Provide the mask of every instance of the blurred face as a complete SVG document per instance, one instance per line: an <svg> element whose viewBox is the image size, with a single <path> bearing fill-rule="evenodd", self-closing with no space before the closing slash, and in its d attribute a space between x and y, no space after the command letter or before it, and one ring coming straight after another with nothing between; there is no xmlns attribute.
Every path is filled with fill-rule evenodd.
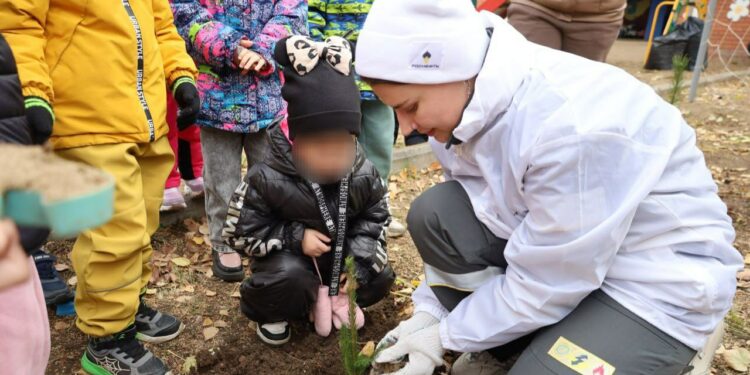
<svg viewBox="0 0 750 375"><path fill-rule="evenodd" d="M470 95L469 81L430 85L408 84L377 83L372 87L378 97L386 104L394 108L397 115L402 133L406 136L414 130L433 137L441 143L445 143L450 139L452 132L459 122Z"/></svg>
<svg viewBox="0 0 750 375"><path fill-rule="evenodd" d="M335 183L342 179L352 169L356 156L356 138L348 132L342 131L340 132L328 132L297 136L294 140L293 151L294 162L300 174L311 181L323 184Z"/></svg>

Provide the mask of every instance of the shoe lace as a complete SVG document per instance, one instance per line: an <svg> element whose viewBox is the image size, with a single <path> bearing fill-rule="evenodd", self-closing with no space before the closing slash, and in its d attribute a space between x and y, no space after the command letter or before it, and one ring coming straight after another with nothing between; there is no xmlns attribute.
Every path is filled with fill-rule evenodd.
<svg viewBox="0 0 750 375"><path fill-rule="evenodd" d="M135 335L130 336L132 337L123 338L122 344L118 348L121 352L125 354L125 357L129 357L136 361L140 359L148 352L142 344L136 339Z"/></svg>

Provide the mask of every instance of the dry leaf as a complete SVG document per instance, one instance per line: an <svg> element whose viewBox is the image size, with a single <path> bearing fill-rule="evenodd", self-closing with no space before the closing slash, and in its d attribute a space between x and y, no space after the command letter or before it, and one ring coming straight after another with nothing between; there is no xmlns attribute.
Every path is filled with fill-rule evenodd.
<svg viewBox="0 0 750 375"><path fill-rule="evenodd" d="M209 233L209 227L207 223L204 223L198 228L198 232L204 235L208 235Z"/></svg>
<svg viewBox="0 0 750 375"><path fill-rule="evenodd" d="M207 278L211 278L213 277L213 273L212 269L208 269L205 273L205 275Z"/></svg>
<svg viewBox="0 0 750 375"><path fill-rule="evenodd" d="M726 351L722 354L724 359L731 368L737 371L744 372L748 371L748 367L750 364L750 351L744 348L734 348Z"/></svg>
<svg viewBox="0 0 750 375"><path fill-rule="evenodd" d="M398 294L410 295L413 293L414 289L409 287L402 289L396 292Z"/></svg>
<svg viewBox="0 0 750 375"><path fill-rule="evenodd" d="M191 264L190 260L184 257L176 257L178 258L173 258L172 257L171 262L180 267L186 267L190 265Z"/></svg>
<svg viewBox="0 0 750 375"><path fill-rule="evenodd" d="M199 245L203 245L205 242L203 237L201 236L196 236L192 238L192 240L195 244Z"/></svg>
<svg viewBox="0 0 750 375"><path fill-rule="evenodd" d="M157 289L153 288L147 288L146 290L146 294L149 295L153 295L157 293Z"/></svg>
<svg viewBox="0 0 750 375"><path fill-rule="evenodd" d="M362 349L360 353L361 354L367 357L372 357L374 353L375 349L375 345L374 341L368 341L364 347Z"/></svg>
<svg viewBox="0 0 750 375"><path fill-rule="evenodd" d="M189 232L196 232L199 230L200 224L195 221L192 219L187 219L183 221L184 225L185 225Z"/></svg>
<svg viewBox="0 0 750 375"><path fill-rule="evenodd" d="M217 294L216 292L209 290L208 289L205 293L206 296L211 297L216 296Z"/></svg>
<svg viewBox="0 0 750 375"><path fill-rule="evenodd" d="M181 289L184 291L190 293L194 293L195 291L195 289L193 285L187 284Z"/></svg>
<svg viewBox="0 0 750 375"><path fill-rule="evenodd" d="M750 281L750 269L745 269L737 274L737 276L738 280L743 281Z"/></svg>
<svg viewBox="0 0 750 375"><path fill-rule="evenodd" d="M213 326L214 324L213 320L211 318L207 317L203 319L203 326L206 327Z"/></svg>
<svg viewBox="0 0 750 375"><path fill-rule="evenodd" d="M399 314L401 316L405 316L410 317L413 315L414 311L414 305L412 304L410 304L405 307L402 310Z"/></svg>
<svg viewBox="0 0 750 375"><path fill-rule="evenodd" d="M77 276L73 276L68 280L68 284L71 286L76 286L77 284Z"/></svg>
<svg viewBox="0 0 750 375"><path fill-rule="evenodd" d="M203 334L205 342L206 341L210 340L215 337L218 333L219 329L215 327L207 327L203 329Z"/></svg>
<svg viewBox="0 0 750 375"><path fill-rule="evenodd" d="M68 328L68 323L65 321L59 321L54 324L54 329L57 330L63 330Z"/></svg>
<svg viewBox="0 0 750 375"><path fill-rule="evenodd" d="M59 263L57 265L56 263L54 267L56 271L61 272L65 271L69 269L69 266L65 264Z"/></svg>
<svg viewBox="0 0 750 375"><path fill-rule="evenodd" d="M716 350L715 354L718 355L722 355L725 351L726 353L726 349L723 344Z"/></svg>
<svg viewBox="0 0 750 375"><path fill-rule="evenodd" d="M235 298L240 298L241 296L239 291L235 291L229 296Z"/></svg>
<svg viewBox="0 0 750 375"><path fill-rule="evenodd" d="M223 316L229 316L229 314L228 310L224 309L223 309L219 311L219 314Z"/></svg>
<svg viewBox="0 0 750 375"><path fill-rule="evenodd" d="M180 296L176 298L176 301L180 303L188 302L188 301L192 300L193 297L191 296Z"/></svg>
<svg viewBox="0 0 750 375"><path fill-rule="evenodd" d="M190 356L185 359L181 369L183 374L190 374L192 370L197 370L197 360L195 356Z"/></svg>
<svg viewBox="0 0 750 375"><path fill-rule="evenodd" d="M228 325L225 321L221 320L218 320L213 323L214 328L215 327L220 328L224 328L228 326Z"/></svg>
<svg viewBox="0 0 750 375"><path fill-rule="evenodd" d="M744 263L747 265L750 265L750 254L747 254L744 259Z"/></svg>

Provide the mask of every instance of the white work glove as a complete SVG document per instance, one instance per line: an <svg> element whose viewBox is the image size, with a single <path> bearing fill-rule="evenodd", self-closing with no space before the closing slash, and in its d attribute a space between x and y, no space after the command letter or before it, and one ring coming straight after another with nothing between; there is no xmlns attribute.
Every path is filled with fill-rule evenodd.
<svg viewBox="0 0 750 375"><path fill-rule="evenodd" d="M381 339L377 346L378 349L384 349L396 343L401 338L430 326L437 325L439 320L427 312L418 312L409 319L400 323L396 328L388 332L383 339Z"/></svg>
<svg viewBox="0 0 750 375"><path fill-rule="evenodd" d="M374 360L378 363L387 363L400 360L404 356L408 355L409 361L405 367L398 371L389 375L431 375L434 371L435 367L442 365L444 350L441 343L438 324L434 324L424 328L420 329L410 334L403 334L395 344L391 347L382 351Z"/></svg>

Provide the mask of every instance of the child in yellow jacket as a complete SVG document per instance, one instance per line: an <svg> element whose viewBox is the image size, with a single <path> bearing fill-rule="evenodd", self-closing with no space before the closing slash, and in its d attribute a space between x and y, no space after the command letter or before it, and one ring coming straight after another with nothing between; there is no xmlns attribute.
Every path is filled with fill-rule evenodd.
<svg viewBox="0 0 750 375"><path fill-rule="evenodd" d="M41 144L48 138L58 155L103 169L114 177L116 187L113 219L107 224L79 235L70 258L78 279L76 294L77 326L91 338L81 361L84 371L94 374L138 373L143 374L167 374L168 370L163 362L143 347L137 339L150 342L163 342L178 336L184 325L175 317L156 311L145 304L142 297L151 275L151 236L159 225L159 210L166 178L172 166L173 156L167 138L165 86L172 89L180 109L178 124L193 124L199 107L199 96L194 83L196 68L173 24L172 14L167 0L100 2L70 0L63 3L46 0L2 0L0 4L0 31L14 50L33 141Z"/></svg>

